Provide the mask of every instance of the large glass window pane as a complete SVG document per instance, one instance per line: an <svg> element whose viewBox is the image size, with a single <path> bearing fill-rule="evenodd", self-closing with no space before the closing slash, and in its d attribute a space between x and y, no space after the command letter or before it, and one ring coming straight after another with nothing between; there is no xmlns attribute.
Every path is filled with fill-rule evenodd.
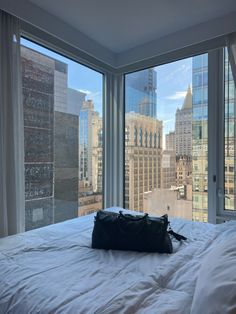
<svg viewBox="0 0 236 314"><path fill-rule="evenodd" d="M131 136L125 140L125 207L127 208L159 215L167 213L171 216L177 216L198 221L207 221L208 171L207 159L208 143L207 129L208 125L208 69L207 62L208 54L198 56L133 73L126 75L125 88L125 129Z"/></svg>
<svg viewBox="0 0 236 314"><path fill-rule="evenodd" d="M25 156L25 199L26 203L25 214L26 231L89 213L102 208L102 144L103 140L102 123L102 74L90 69L39 45L22 38L21 43L22 73L24 118Z"/></svg>
<svg viewBox="0 0 236 314"><path fill-rule="evenodd" d="M224 115L224 131L225 129L224 142L225 149L224 154L224 189L225 195L224 202L226 210L235 210L235 125L235 114L236 96L235 87L232 74L231 68L228 57L227 49L225 49L224 60L224 67L225 73L224 77L225 83L225 88Z"/></svg>

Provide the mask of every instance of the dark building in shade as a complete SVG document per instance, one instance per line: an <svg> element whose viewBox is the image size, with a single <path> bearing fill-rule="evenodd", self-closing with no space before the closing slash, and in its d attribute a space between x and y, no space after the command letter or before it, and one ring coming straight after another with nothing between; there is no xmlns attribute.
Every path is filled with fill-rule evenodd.
<svg viewBox="0 0 236 314"><path fill-rule="evenodd" d="M53 223L54 193L53 183L54 155L54 144L53 140L54 126L54 61L46 57L27 48L21 47L22 65L22 74L24 117L24 126L25 166L25 198L26 202L25 213L25 222L26 230L28 230Z"/></svg>
<svg viewBox="0 0 236 314"><path fill-rule="evenodd" d="M126 113L131 112L137 113L141 115L150 116L148 117L156 118L157 110L157 94L156 89L157 81L156 72L154 69L150 68L127 75L126 76L126 88L125 92L126 94Z"/></svg>
<svg viewBox="0 0 236 314"><path fill-rule="evenodd" d="M54 166L54 178L55 182L54 191L54 223L66 220L78 216L78 158L79 160L78 151L78 135L79 117L71 114L55 111L54 119L55 123L55 132L54 141L55 145Z"/></svg>
<svg viewBox="0 0 236 314"><path fill-rule="evenodd" d="M33 229L78 216L78 165L79 161L78 150L79 119L78 115L67 113L69 112L67 98L67 80L68 72L67 65L62 62L58 61L26 47L21 47L24 120L25 154L25 198L26 202L25 213L25 222L26 230ZM78 103L78 109L82 105ZM83 100L85 95L81 95Z"/></svg>

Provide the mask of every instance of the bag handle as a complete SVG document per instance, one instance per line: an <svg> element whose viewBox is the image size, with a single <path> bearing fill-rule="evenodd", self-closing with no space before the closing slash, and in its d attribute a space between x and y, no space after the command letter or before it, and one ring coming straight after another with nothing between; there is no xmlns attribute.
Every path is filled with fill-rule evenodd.
<svg viewBox="0 0 236 314"><path fill-rule="evenodd" d="M136 217L130 216L130 217L128 216L123 214L122 211L119 211L119 216L127 220L132 221L137 221L146 220L148 216L147 212L146 214L145 212L144 216L140 217Z"/></svg>
<svg viewBox="0 0 236 314"><path fill-rule="evenodd" d="M168 233L173 236L176 240L180 241L182 240L186 240L188 239L184 236L180 234L174 232L170 226L169 224L169 228Z"/></svg>
<svg viewBox="0 0 236 314"><path fill-rule="evenodd" d="M120 232L123 236L127 237L135 238L142 232L145 227L147 214L144 215L146 216L140 217L128 217L121 212L123 211L119 211L119 215L117 217L117 225ZM133 230L125 227L127 227L127 226L125 222L130 222L133 221L141 221L145 222L137 225L139 226L135 225L135 227ZM122 222L123 220L123 224Z"/></svg>

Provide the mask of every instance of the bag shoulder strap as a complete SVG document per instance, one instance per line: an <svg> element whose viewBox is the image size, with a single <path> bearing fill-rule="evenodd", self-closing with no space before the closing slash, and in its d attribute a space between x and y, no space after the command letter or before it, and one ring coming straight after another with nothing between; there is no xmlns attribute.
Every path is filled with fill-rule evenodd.
<svg viewBox="0 0 236 314"><path fill-rule="evenodd" d="M182 240L186 240L188 239L184 236L180 234L174 232L170 226L169 224L169 228L168 233L173 236L176 240L180 241Z"/></svg>

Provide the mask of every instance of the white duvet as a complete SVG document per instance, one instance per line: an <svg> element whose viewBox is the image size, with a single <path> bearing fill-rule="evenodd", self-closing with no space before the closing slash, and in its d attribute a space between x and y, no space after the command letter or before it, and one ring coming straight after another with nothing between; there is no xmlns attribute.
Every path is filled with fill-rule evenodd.
<svg viewBox="0 0 236 314"><path fill-rule="evenodd" d="M201 260L216 244L236 235L236 222L229 222L218 225L196 223L180 219L172 219L171 223L173 230L184 235L189 239L181 244L174 241L174 254L166 254L95 250L91 248L91 235L93 226L94 214L6 238L0 240L0 313L14 313L18 314L31 313L135 313L169 313L190 313L196 281ZM118 207L111 210L118 211Z"/></svg>

